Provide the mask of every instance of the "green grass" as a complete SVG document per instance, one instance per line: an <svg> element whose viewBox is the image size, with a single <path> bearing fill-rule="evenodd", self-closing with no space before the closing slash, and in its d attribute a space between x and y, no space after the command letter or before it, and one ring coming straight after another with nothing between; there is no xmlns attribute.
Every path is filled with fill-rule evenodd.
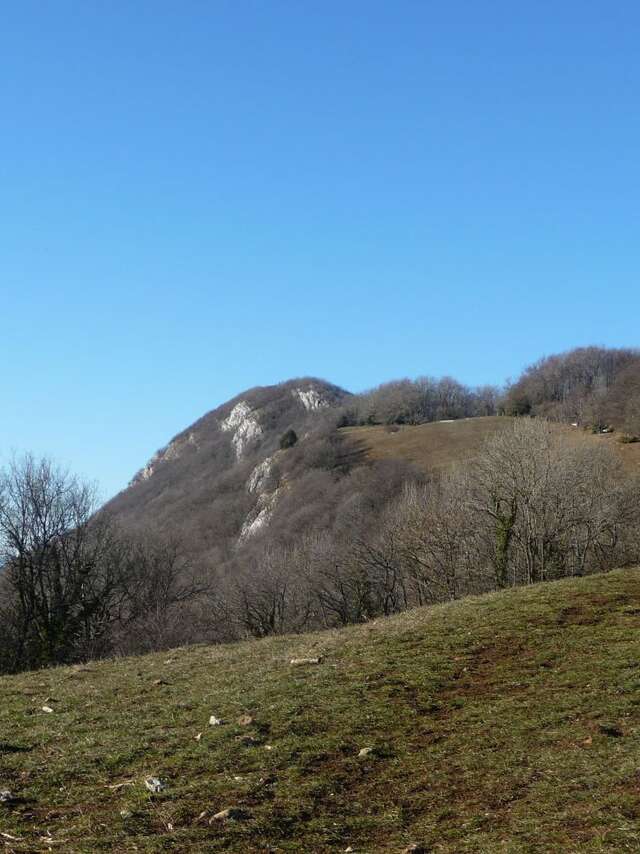
<svg viewBox="0 0 640 854"><path fill-rule="evenodd" d="M521 589L412 612L341 631L212 648L201 646L146 657L51 670L0 679L0 789L10 789L18 800L0 807L0 830L6 851L99 852L103 851L284 852L398 852L414 841L435 852L638 852L640 846L640 572L629 570ZM245 810L249 818L209 824L210 816L230 806ZM150 774L167 782L162 794L150 795L142 782ZM291 657L323 655L321 665L292 668ZM247 727L235 721L247 712L255 720ZM209 728L212 713L230 723ZM373 755L358 759L361 747L375 747Z"/></svg>

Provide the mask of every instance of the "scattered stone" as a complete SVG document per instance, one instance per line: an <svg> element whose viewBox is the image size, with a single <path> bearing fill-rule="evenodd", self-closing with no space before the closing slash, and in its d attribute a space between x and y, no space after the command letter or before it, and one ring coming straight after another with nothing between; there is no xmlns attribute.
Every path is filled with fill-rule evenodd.
<svg viewBox="0 0 640 854"><path fill-rule="evenodd" d="M216 821L225 821L229 820L236 821L240 821L245 820L251 817L247 811L240 808L231 807L223 810L213 815L209 822L210 824Z"/></svg>
<svg viewBox="0 0 640 854"><path fill-rule="evenodd" d="M271 751L274 749L273 745L267 744L263 746L266 751Z"/></svg>
<svg viewBox="0 0 640 854"><path fill-rule="evenodd" d="M157 679L153 681L153 685L158 687L161 686L166 686L170 683L162 679Z"/></svg>
<svg viewBox="0 0 640 854"><path fill-rule="evenodd" d="M245 714L241 716L237 719L238 725L243 726L250 726L253 722L253 718L250 714Z"/></svg>
<svg viewBox="0 0 640 854"><path fill-rule="evenodd" d="M361 758L366 758L370 756L375 756L376 751L374 747L365 747L361 748L358 754L358 758L363 759Z"/></svg>
<svg viewBox="0 0 640 854"><path fill-rule="evenodd" d="M46 713L49 714L50 714L54 713L54 709L47 705L44 705L41 710Z"/></svg>
<svg viewBox="0 0 640 854"><path fill-rule="evenodd" d="M209 725L212 726L219 726L223 724L224 722L223 720L218 718L214 715L211 715L209 721Z"/></svg>
<svg viewBox="0 0 640 854"><path fill-rule="evenodd" d="M293 658L290 662L291 666L300 666L317 665L322 663L322 657L310 657L306 658Z"/></svg>
<svg viewBox="0 0 640 854"><path fill-rule="evenodd" d="M124 809L119 812L121 813L120 814L121 818L125 820L129 819L133 817L133 813L128 810Z"/></svg>
<svg viewBox="0 0 640 854"><path fill-rule="evenodd" d="M162 792L166 787L164 783L159 779L154 777L150 777L145 779L145 785L147 789L151 792L156 794Z"/></svg>
<svg viewBox="0 0 640 854"><path fill-rule="evenodd" d="M201 732L197 734L194 736L194 740L195 740L198 742L200 742L202 738L203 733Z"/></svg>
<svg viewBox="0 0 640 854"><path fill-rule="evenodd" d="M7 804L11 803L14 799L12 792L8 790L0 790L0 803Z"/></svg>

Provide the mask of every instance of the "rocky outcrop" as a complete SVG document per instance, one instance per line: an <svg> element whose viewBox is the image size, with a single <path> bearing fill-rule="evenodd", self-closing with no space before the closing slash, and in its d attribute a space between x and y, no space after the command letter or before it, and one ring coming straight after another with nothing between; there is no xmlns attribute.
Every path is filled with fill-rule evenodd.
<svg viewBox="0 0 640 854"><path fill-rule="evenodd" d="M307 411L314 411L329 405L329 401L324 398L317 389L313 388L303 389L297 388L293 390L293 394L298 397L298 398Z"/></svg>
<svg viewBox="0 0 640 854"><path fill-rule="evenodd" d="M231 433L231 441L238 459L241 459L247 447L262 436L263 430L258 420L255 412L246 401L239 401L233 408L228 416L219 424L222 431Z"/></svg>
<svg viewBox="0 0 640 854"><path fill-rule="evenodd" d="M178 437L170 442L167 446L156 452L144 467L133 478L130 483L131 485L148 480L155 472L160 464L180 458L187 449L191 447L197 449L197 442L194 432L189 432L188 434Z"/></svg>

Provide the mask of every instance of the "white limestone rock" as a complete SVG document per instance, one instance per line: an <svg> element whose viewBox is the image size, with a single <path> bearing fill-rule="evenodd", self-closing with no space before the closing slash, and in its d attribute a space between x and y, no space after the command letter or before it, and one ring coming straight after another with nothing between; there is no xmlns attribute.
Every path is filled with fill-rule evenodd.
<svg viewBox="0 0 640 854"><path fill-rule="evenodd" d="M263 493L265 484L268 482L272 469L275 455L271 455L254 467L247 481L247 491L250 493Z"/></svg>
<svg viewBox="0 0 640 854"><path fill-rule="evenodd" d="M273 513L273 506L275 502L275 493L270 496L268 501L258 502L262 504L257 513L250 514L245 521L241 529L239 536L239 541L241 542L257 534L264 526L268 524ZM261 500L265 497L261 495Z"/></svg>
<svg viewBox="0 0 640 854"><path fill-rule="evenodd" d="M315 388L303 389L296 388L292 391L298 398L307 411L315 411L330 404Z"/></svg>
<svg viewBox="0 0 640 854"><path fill-rule="evenodd" d="M231 439L237 458L241 459L248 445L262 436L263 432L255 413L246 401L240 401L232 410L228 417L221 422L220 426L223 431L232 433Z"/></svg>
<svg viewBox="0 0 640 854"><path fill-rule="evenodd" d="M189 446L197 448L197 442L194 432L188 434L177 438L173 440L165 447L155 453L144 467L134 477L131 482L131 485L148 480L156 471L159 464L177 459L181 456Z"/></svg>

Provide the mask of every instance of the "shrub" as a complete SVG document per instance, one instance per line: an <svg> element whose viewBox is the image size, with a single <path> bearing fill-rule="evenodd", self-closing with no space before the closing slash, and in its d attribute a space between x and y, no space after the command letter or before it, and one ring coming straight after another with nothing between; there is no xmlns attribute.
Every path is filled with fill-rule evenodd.
<svg viewBox="0 0 640 854"><path fill-rule="evenodd" d="M296 432L292 429L288 429L281 437L279 443L280 449L284 450L293 447L297 443L298 439Z"/></svg>

